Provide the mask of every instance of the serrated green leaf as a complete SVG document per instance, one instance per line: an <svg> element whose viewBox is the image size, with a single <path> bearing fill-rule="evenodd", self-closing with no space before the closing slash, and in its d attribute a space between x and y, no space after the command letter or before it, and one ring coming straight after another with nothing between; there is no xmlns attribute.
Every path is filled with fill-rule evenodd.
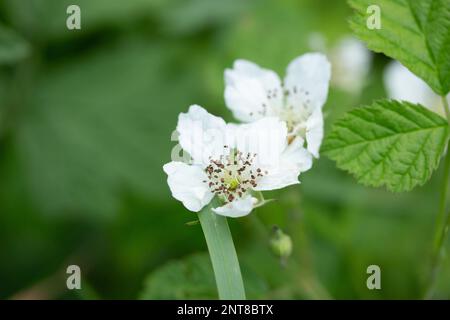
<svg viewBox="0 0 450 320"><path fill-rule="evenodd" d="M332 132L325 139L322 150L327 156L336 161L338 167L355 175L359 182L376 187L384 185L391 191L399 192L411 190L415 186L424 184L429 178L432 172L437 166L446 144L448 135L448 125L445 119L421 106L409 103L389 100L383 100L374 103L370 106L359 108L349 112L333 126Z"/></svg>
<svg viewBox="0 0 450 320"><path fill-rule="evenodd" d="M446 95L450 89L450 1L444 0L350 0L350 4L356 11L350 21L350 25L358 37L365 41L370 49L387 55L398 60L414 73L425 81L437 94ZM372 5L378 5L381 11L381 29L369 29L366 24L370 13L367 13L367 8Z"/></svg>

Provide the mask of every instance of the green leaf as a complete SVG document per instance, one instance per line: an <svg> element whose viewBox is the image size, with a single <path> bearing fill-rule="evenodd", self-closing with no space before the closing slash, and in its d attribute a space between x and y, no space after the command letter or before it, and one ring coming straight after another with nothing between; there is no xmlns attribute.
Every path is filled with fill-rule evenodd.
<svg viewBox="0 0 450 320"><path fill-rule="evenodd" d="M381 52L399 61L428 84L435 92L441 95L446 95L450 89L450 2L446 0L350 0L350 4L356 11L350 21L350 25L358 37L367 43L369 48L377 52ZM366 24L370 15L366 9L371 5L379 5L381 12L381 29L369 29Z"/></svg>
<svg viewBox="0 0 450 320"><path fill-rule="evenodd" d="M443 118L421 106L409 103L389 100L383 100L374 103L370 106L359 108L349 112L333 126L332 132L326 137L322 150L327 156L336 161L338 167L355 175L359 182L368 185L377 187L383 185L392 191L398 192L411 190L414 186L424 184L429 178L432 172L437 166L446 144L448 135L448 123Z"/></svg>

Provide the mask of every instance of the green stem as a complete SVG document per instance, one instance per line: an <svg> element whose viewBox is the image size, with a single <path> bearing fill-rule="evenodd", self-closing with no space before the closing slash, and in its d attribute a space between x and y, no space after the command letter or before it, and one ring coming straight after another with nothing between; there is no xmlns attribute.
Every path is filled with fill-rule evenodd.
<svg viewBox="0 0 450 320"><path fill-rule="evenodd" d="M440 98L442 98L443 106L446 117L449 124L450 126L450 111L447 99L444 95L443 97Z"/></svg>
<svg viewBox="0 0 450 320"><path fill-rule="evenodd" d="M448 234L450 223L450 215L448 210L447 212L447 198L449 186L450 166L450 153L448 149L445 157L444 170L440 199L439 210L436 222L436 226L431 262L431 267L429 276L428 287L426 291L425 298L430 299L433 297L434 293L437 275L440 268L442 257L444 253L445 241ZM448 102L446 97L442 97L443 106L450 126L450 115Z"/></svg>
<svg viewBox="0 0 450 320"><path fill-rule="evenodd" d="M201 224L208 248L214 272L220 300L221 299L230 300L245 300L245 292L238 259L226 217L215 214L211 209L211 205L201 211L198 215Z"/></svg>

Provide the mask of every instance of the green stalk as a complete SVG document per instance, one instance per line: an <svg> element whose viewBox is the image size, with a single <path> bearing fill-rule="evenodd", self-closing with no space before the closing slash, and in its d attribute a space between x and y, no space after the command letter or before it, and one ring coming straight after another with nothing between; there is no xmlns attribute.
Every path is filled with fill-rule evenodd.
<svg viewBox="0 0 450 320"><path fill-rule="evenodd" d="M439 210L436 223L435 237L434 238L430 272L428 282L428 287L425 294L425 299L430 299L433 297L436 283L437 276L444 253L445 243L448 234L450 223L450 215L447 209L447 199L449 186L450 168L450 153L447 145L447 153L445 157L443 181L442 182L441 193L440 197ZM448 103L446 97L442 97L443 105L448 122L450 126L450 112Z"/></svg>
<svg viewBox="0 0 450 320"><path fill-rule="evenodd" d="M202 210L198 215L206 241L213 268L220 300L245 300L245 292L238 259L226 217L215 214L212 210L211 205Z"/></svg>
<svg viewBox="0 0 450 320"><path fill-rule="evenodd" d="M446 117L449 124L450 126L450 111L447 99L445 96L440 97L442 98L443 106Z"/></svg>

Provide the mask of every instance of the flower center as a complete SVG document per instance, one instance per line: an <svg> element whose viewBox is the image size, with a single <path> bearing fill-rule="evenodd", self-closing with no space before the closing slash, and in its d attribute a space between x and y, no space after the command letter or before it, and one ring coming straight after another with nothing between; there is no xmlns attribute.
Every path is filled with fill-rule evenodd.
<svg viewBox="0 0 450 320"><path fill-rule="evenodd" d="M294 110L293 106L288 106L279 111L279 116L281 120L285 121L288 131L288 143L292 142L296 136L300 136L305 138L306 134L306 122L310 114L306 109L302 110Z"/></svg>
<svg viewBox="0 0 450 320"><path fill-rule="evenodd" d="M240 183L239 179L237 178L239 177L233 177L228 183L229 189L232 190L236 190Z"/></svg>
<svg viewBox="0 0 450 320"><path fill-rule="evenodd" d="M202 182L209 184L208 185L211 191L227 202L231 202L237 198L241 198L258 185L258 182L260 178L267 174L267 171L263 172L261 168L255 167L254 161L257 154L243 153L235 149L231 149L227 146L223 146L226 150L230 150L228 154L222 156L216 160L210 158L210 163L205 169L208 179Z"/></svg>

